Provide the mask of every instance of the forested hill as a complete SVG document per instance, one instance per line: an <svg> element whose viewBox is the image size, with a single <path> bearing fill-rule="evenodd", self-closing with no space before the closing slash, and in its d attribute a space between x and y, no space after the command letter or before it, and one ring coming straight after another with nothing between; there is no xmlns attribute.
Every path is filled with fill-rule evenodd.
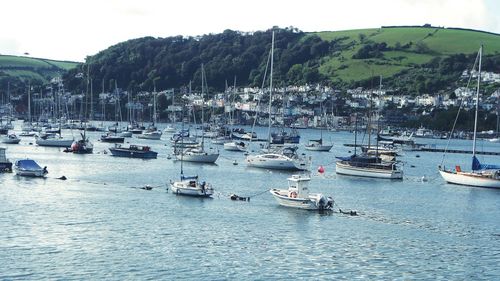
<svg viewBox="0 0 500 281"><path fill-rule="evenodd" d="M385 85L401 91L418 94L435 92L451 86L455 83L463 70L470 68L480 44L485 44L485 54L483 68L487 71L500 72L500 35L472 30L439 28L426 25L422 27L386 27L370 29L329 32L305 33L295 28L275 29L274 80L276 85L295 85L318 82L342 87L369 86L373 76L383 76ZM194 88L201 86L201 65L204 64L209 87L221 90L236 77L238 85L261 86L271 46L271 30L249 33L227 30L222 33L193 37L139 38L120 43L87 58L86 63L75 69L69 71L65 78L67 88L83 90L86 84L78 73L89 73L94 85L100 85L104 81L105 90L109 91L117 85L121 88L135 91L158 89L176 88L188 85L191 80Z"/></svg>

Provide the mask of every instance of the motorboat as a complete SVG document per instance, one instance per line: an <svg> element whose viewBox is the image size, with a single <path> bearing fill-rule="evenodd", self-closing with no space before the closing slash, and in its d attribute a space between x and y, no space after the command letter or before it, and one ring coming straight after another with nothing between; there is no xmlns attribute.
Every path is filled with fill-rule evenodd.
<svg viewBox="0 0 500 281"><path fill-rule="evenodd" d="M296 152L296 147L284 147L275 150L260 154L247 156L246 161L248 166L252 167L269 169L288 170L309 170L311 162L311 157L300 157Z"/></svg>
<svg viewBox="0 0 500 281"><path fill-rule="evenodd" d="M140 134L137 135L137 138L143 139L156 140L160 140L162 135L162 132L160 131L145 131Z"/></svg>
<svg viewBox="0 0 500 281"><path fill-rule="evenodd" d="M72 139L68 139L64 138L59 134L50 133L46 133L44 134L36 135L36 144L40 146L57 147L71 147L72 144L74 140Z"/></svg>
<svg viewBox="0 0 500 281"><path fill-rule="evenodd" d="M71 145L70 150L69 148L68 152L72 152L76 154L89 154L93 153L93 145L90 141L86 136L86 134L81 134L82 138L79 140L74 141Z"/></svg>
<svg viewBox="0 0 500 281"><path fill-rule="evenodd" d="M19 138L14 134L10 134L0 137L0 141L5 144L19 144L19 143L21 139Z"/></svg>
<svg viewBox="0 0 500 281"><path fill-rule="evenodd" d="M0 173L3 172L12 172L12 162L8 161L10 160L6 158L6 153L5 155L6 148L2 147L0 147Z"/></svg>
<svg viewBox="0 0 500 281"><path fill-rule="evenodd" d="M111 134L109 133L107 134L101 135L101 139L100 137L101 142L116 143L124 143L124 138L126 138L115 134Z"/></svg>
<svg viewBox="0 0 500 281"><path fill-rule="evenodd" d="M309 193L308 185L311 179L310 177L299 175L292 175L292 177L288 178L288 189L270 189L270 192L276 200L281 206L303 209L310 210L329 210L333 208L334 202L333 198L325 196L320 193Z"/></svg>
<svg viewBox="0 0 500 281"><path fill-rule="evenodd" d="M17 175L21 176L34 177L45 177L48 173L47 169L48 168L39 166L34 160L30 159L26 159L22 160L19 160L15 162L14 169Z"/></svg>
<svg viewBox="0 0 500 281"><path fill-rule="evenodd" d="M247 146L244 142L240 141L230 141L232 142L227 142L223 144L224 149L230 151L246 152L247 150Z"/></svg>
<svg viewBox="0 0 500 281"><path fill-rule="evenodd" d="M168 126L162 131L165 133L174 133L178 130L177 129L170 125L166 125Z"/></svg>
<svg viewBox="0 0 500 281"><path fill-rule="evenodd" d="M124 147L120 145L115 145L115 147L108 148L113 156L122 157L136 158L147 159L156 159L158 153L154 151L153 152L149 146L130 145L129 147Z"/></svg>

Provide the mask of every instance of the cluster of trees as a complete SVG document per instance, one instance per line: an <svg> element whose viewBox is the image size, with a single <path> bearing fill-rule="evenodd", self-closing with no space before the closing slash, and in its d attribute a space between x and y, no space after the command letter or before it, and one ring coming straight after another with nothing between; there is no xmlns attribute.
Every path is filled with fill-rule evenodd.
<svg viewBox="0 0 500 281"><path fill-rule="evenodd" d="M384 57L382 52L388 50L387 45L384 41L380 43L369 43L362 46L352 57L354 59L363 59L376 58L380 58Z"/></svg>
<svg viewBox="0 0 500 281"><path fill-rule="evenodd" d="M196 37L184 37L180 36L164 38L146 37L127 41L113 46L97 54L86 59L86 63L68 73L65 77L65 83L69 88L83 91L87 84L77 73L89 74L95 85L103 85L106 91L112 90L116 84L121 88L133 91L152 90L155 85L159 89L184 87L192 82L193 88L201 87L201 67L203 63L209 87L219 90L224 89L226 82L236 76L239 84L259 86L262 84L271 47L271 33L275 30L275 67L274 76L277 84L304 83L322 82L325 78L318 73L319 59L330 52L331 44L314 35L307 35L295 28L273 29L248 34L228 29L219 34L212 34Z"/></svg>

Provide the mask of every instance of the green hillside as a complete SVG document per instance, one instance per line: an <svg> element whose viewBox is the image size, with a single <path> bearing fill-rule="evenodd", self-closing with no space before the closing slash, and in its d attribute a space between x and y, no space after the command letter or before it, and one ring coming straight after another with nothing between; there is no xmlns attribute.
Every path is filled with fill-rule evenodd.
<svg viewBox="0 0 500 281"><path fill-rule="evenodd" d="M33 58L20 56L0 55L0 79L7 80L7 79L16 80L28 80L37 81L40 83L45 83L54 77L63 75L67 71L76 67L79 63L66 61L60 61L38 58Z"/></svg>
<svg viewBox="0 0 500 281"><path fill-rule="evenodd" d="M437 57L441 58L457 54L475 54L479 48L480 44L484 44L484 55L498 55L500 50L500 36L495 34L471 30L438 28L434 27L386 27L388 28L365 29L329 32L320 32L309 34L309 36L316 35L324 40L332 42L338 42L339 49L323 59L319 67L320 73L330 78L334 81L342 81L346 82L363 80L371 77L372 73L386 77L390 77L404 70L409 70L430 62ZM375 43L385 43L387 50L382 51L382 56L364 59L353 59L353 55L366 45Z"/></svg>

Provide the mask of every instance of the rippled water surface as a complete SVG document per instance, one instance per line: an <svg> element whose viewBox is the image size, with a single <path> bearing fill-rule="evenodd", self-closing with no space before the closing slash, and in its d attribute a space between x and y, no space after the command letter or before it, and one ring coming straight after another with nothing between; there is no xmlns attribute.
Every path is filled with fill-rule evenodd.
<svg viewBox="0 0 500 281"><path fill-rule="evenodd" d="M185 173L198 175L214 185L218 194L212 199L201 199L176 196L165 191L166 183L179 177L180 163L166 158L172 151L166 134L161 141L127 140L131 143L151 145L160 154L157 160L146 160L115 158L103 152L111 145L98 142L99 133L90 133L96 148L93 155L75 155L63 153L62 149L37 147L31 138L23 139L20 145L8 145L7 155L12 160L30 157L49 169L49 177L45 179L21 178L13 174L0 174L0 279L98 279L119 280L128 279L267 280L274 279L345 280L360 279L383 280L500 280L500 190L455 186L444 183L435 169L441 161L441 153L407 152L400 159L404 162L405 180L401 181L362 179L335 175L334 156L346 156L351 149L342 145L353 142L353 135L345 132L324 132L324 139L335 142L331 153L307 152L301 146L300 151L313 157L313 171L321 164L326 168L323 176L313 172L310 189L333 196L339 208L359 211L356 217L335 213L325 214L279 207L270 194L261 192L272 187L285 187L289 173L247 168L243 161L243 154L220 150L221 156L216 165L199 165L184 163ZM470 155L455 154L447 156L445 164L469 167ZM263 193L252 198L250 202L232 201L226 196L231 193L247 196ZM479 148L489 151L500 151L500 144L481 142ZM303 130L302 141L319 137L319 131ZM471 141L455 140L452 147L468 149ZM444 146L446 141L421 138L420 142ZM500 156L484 156L481 161L499 163ZM147 184L155 187L150 192L139 188ZM63 175L67 177L66 181L55 179ZM265 128L258 135L264 137ZM422 182L422 175L429 180ZM233 165L235 159L240 165Z"/></svg>

